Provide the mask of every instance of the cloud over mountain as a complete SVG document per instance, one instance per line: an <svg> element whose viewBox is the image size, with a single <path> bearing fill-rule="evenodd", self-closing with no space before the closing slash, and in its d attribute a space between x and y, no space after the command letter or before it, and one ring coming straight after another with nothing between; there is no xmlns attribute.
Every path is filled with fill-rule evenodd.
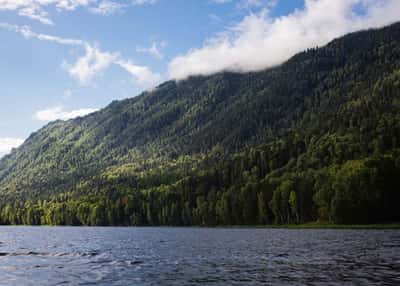
<svg viewBox="0 0 400 286"><path fill-rule="evenodd" d="M12 148L15 148L22 144L24 140L19 138L10 138L6 137L8 138L0 138L0 157L4 156L6 154L11 151Z"/></svg>
<svg viewBox="0 0 400 286"><path fill-rule="evenodd" d="M37 111L34 117L38 120L48 122L48 121L61 120L67 120L72 119L78 117L84 116L94 112L98 110L96 109L90 108L67 111L61 106L57 106L55 107L49 108L42 110Z"/></svg>
<svg viewBox="0 0 400 286"><path fill-rule="evenodd" d="M400 19L400 0L306 0L304 8L296 10L290 14L275 18L271 17L267 7L256 13L252 13L248 15L238 24L228 28L222 33L215 37L208 39L202 47L192 49L185 54L175 57L169 64L169 78L182 79L192 75L207 75L225 70L234 71L255 71L278 65L298 52L309 48L323 45L335 38L357 30L384 26Z"/></svg>

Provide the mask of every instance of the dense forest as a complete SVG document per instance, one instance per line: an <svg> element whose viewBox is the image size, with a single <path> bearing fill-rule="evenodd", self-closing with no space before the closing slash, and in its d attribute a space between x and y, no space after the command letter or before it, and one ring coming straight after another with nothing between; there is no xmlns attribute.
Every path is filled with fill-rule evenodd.
<svg viewBox="0 0 400 286"><path fill-rule="evenodd" d="M228 225L291 224L316 221L339 224L400 222L400 212L397 205L400 201L400 23L380 29L358 32L335 40L324 47L307 50L295 56L282 65L263 71L243 74L226 72L210 76L195 76L182 81L171 81L131 99L114 102L98 112L73 120L52 122L29 137L24 144L0 160L0 224L99 225Z"/></svg>

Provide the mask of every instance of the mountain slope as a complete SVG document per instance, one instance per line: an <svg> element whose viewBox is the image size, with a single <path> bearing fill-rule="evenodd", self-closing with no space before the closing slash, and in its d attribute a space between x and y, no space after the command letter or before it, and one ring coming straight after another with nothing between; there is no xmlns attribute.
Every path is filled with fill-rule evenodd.
<svg viewBox="0 0 400 286"><path fill-rule="evenodd" d="M373 162L390 161L396 175L398 164L396 149L400 143L400 23L385 28L355 33L333 41L325 47L300 53L281 66L260 72L243 74L225 73L204 77L194 77L178 82L166 82L153 91L144 93L134 98L116 102L94 114L65 122L53 122L30 136L22 146L0 160L0 190L3 194L2 221L6 223L19 223L27 218L26 209L37 209L39 213L32 223L91 224L209 224L284 222L313 220L319 218L333 221L348 220L335 217L332 201L336 201L336 178L332 178L334 196L323 200L318 192L329 187L319 185L318 176L335 176L344 168L357 167L360 173L373 157ZM312 172L309 184L310 194L298 194L294 185L299 172ZM61 205L64 210L59 210L62 219L54 221L49 211L51 207L42 205L45 198L52 207ZM392 220L399 219L390 215L368 219L364 213L359 221ZM179 197L157 206L151 205L166 194ZM85 219L78 219L77 210L84 202L88 204ZM20 218L9 219L11 209L23 212ZM304 214L300 214L296 194L303 200ZM65 210L72 203L72 218L65 219ZM237 206L243 211L253 209L257 213L235 214ZM107 214L97 214L99 203ZM163 210L162 214L153 214L151 208ZM229 210L229 215L215 214L218 207L222 213ZM123 215L110 214L110 210L117 213L121 207ZM190 184L183 190L179 188L180 184ZM231 193L235 199L221 197Z"/></svg>

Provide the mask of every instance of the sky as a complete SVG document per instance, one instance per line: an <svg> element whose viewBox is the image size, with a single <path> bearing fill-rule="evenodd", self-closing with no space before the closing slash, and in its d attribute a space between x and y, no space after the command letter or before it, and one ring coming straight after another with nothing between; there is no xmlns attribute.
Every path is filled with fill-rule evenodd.
<svg viewBox="0 0 400 286"><path fill-rule="evenodd" d="M21 144L29 135L49 122L57 119L66 120L93 112L108 105L112 101L136 96L142 91L151 89L166 80L181 80L193 75L207 75L226 70L239 72L256 71L281 64L295 54L309 48L325 45L330 41L347 33L364 29L381 27L400 20L400 0L119 0L0 0L0 157Z"/></svg>

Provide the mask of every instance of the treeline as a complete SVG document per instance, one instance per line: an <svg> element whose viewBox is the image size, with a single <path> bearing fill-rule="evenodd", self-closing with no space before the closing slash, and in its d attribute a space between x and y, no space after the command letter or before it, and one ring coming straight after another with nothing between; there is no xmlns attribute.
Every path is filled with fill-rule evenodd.
<svg viewBox="0 0 400 286"><path fill-rule="evenodd" d="M137 190L126 184L120 178L119 183L103 181L100 194L83 196L76 193L60 194L49 200L2 202L0 220L1 224L60 225L110 225L133 226L173 225L178 226L201 225L246 225L269 224L294 224L315 221L329 222L341 224L358 224L393 222L400 221L400 213L397 206L400 199L400 150L395 150L389 154L372 156L366 159L346 161L342 164L335 164L319 169L309 169L303 170L294 166L304 159L301 155L296 163L290 162L286 166L264 176L261 162L263 157L259 150L252 150L245 156L251 156L218 164L208 170L184 178L171 185L164 185L146 190Z"/></svg>

